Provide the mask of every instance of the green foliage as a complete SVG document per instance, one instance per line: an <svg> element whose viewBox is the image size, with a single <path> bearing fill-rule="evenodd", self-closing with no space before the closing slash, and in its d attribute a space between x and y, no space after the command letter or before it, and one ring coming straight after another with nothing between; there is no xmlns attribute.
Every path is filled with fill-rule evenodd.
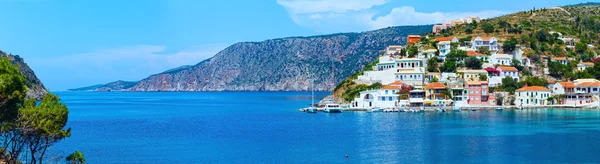
<svg viewBox="0 0 600 164"><path fill-rule="evenodd" d="M18 67L12 64L8 58L4 57L0 57L0 121L0 125L1 123L3 128L7 122L8 123L15 120L17 115L19 106L25 97L26 91L25 77L19 72ZM1 130L4 131L4 129Z"/></svg>
<svg viewBox="0 0 600 164"><path fill-rule="evenodd" d="M485 23L483 26L483 31L486 33L493 33L494 31L494 25L490 23Z"/></svg>
<svg viewBox="0 0 600 164"><path fill-rule="evenodd" d="M577 42L575 45L575 49L576 53L581 54L583 54L587 49L587 45L585 43Z"/></svg>
<svg viewBox="0 0 600 164"><path fill-rule="evenodd" d="M84 156L82 152L78 151L78 150L73 153L67 156L66 159L67 163L72 164L83 164L87 161L86 160Z"/></svg>
<svg viewBox="0 0 600 164"><path fill-rule="evenodd" d="M70 136L70 129L64 129L68 119L68 114L69 112L66 105L62 104L58 96L51 94L46 94L37 106L35 99L30 99L25 102L19 113L20 123L19 121L20 127L26 140L30 144L28 145L31 163L41 163L44 158L44 154L48 148L63 139Z"/></svg>
<svg viewBox="0 0 600 164"><path fill-rule="evenodd" d="M480 60L475 57L470 57L466 58L464 62L466 67L470 69L482 69L482 64L481 60Z"/></svg>
<svg viewBox="0 0 600 164"><path fill-rule="evenodd" d="M491 55L491 52L490 52L488 47L482 47L484 46L480 47L477 49L480 53L488 55Z"/></svg>
<svg viewBox="0 0 600 164"><path fill-rule="evenodd" d="M540 42L547 42L548 40L548 38L550 34L545 30L541 29L542 30L538 30L535 34L536 39Z"/></svg>
<svg viewBox="0 0 600 164"><path fill-rule="evenodd" d="M430 72L439 72L439 71L437 67L437 57L433 57L427 60L427 71Z"/></svg>
<svg viewBox="0 0 600 164"><path fill-rule="evenodd" d="M482 81L487 81L488 80L488 76L486 75L479 75L479 80Z"/></svg>
<svg viewBox="0 0 600 164"><path fill-rule="evenodd" d="M439 79L438 78L434 76L431 80L430 82L433 82L431 83L435 82L439 82Z"/></svg>
<svg viewBox="0 0 600 164"><path fill-rule="evenodd" d="M515 90L521 87L517 84L519 83L510 77L508 76L502 79L501 89L502 87L503 89L511 94L514 94Z"/></svg>
<svg viewBox="0 0 600 164"><path fill-rule="evenodd" d="M442 66L440 67L440 71L443 72L455 72L457 67L457 62L455 61L450 60L446 60Z"/></svg>
<svg viewBox="0 0 600 164"><path fill-rule="evenodd" d="M519 86L525 86L523 85L532 86L547 86L548 84L548 80L540 77L537 77L529 76L524 79L526 80L522 80L519 82Z"/></svg>
<svg viewBox="0 0 600 164"><path fill-rule="evenodd" d="M462 43L469 42L472 40L472 36L468 36L464 38L460 38L459 41L460 42Z"/></svg>
<svg viewBox="0 0 600 164"><path fill-rule="evenodd" d="M383 86L381 83L377 82L375 83L374 83L368 86L367 89L372 89L370 90L377 89L381 89Z"/></svg>
<svg viewBox="0 0 600 164"><path fill-rule="evenodd" d="M408 50L408 57L411 58L417 55L418 55L418 47L416 46L410 46Z"/></svg>
<svg viewBox="0 0 600 164"><path fill-rule="evenodd" d="M517 43L517 39L513 37L510 38L503 43L502 47L504 52L511 52L515 50L516 48Z"/></svg>
<svg viewBox="0 0 600 164"><path fill-rule="evenodd" d="M464 31L464 32L468 34L472 34L473 32L473 28L469 26L470 27L465 28Z"/></svg>

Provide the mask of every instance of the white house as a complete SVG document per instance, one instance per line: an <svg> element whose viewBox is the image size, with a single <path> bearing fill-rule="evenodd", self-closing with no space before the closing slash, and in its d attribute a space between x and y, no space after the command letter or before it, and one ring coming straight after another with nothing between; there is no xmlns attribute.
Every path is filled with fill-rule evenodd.
<svg viewBox="0 0 600 164"><path fill-rule="evenodd" d="M582 93L593 94L595 95L600 94L600 83L599 81L595 81L593 82L584 82L576 83L576 86L575 93Z"/></svg>
<svg viewBox="0 0 600 164"><path fill-rule="evenodd" d="M399 94L395 94L400 91L400 87L394 86L386 86L379 90L373 90L360 92L360 98L355 98L353 102L351 102L351 108L360 108L364 109L381 108L392 108L398 106L399 102L398 103Z"/></svg>
<svg viewBox="0 0 600 164"><path fill-rule="evenodd" d="M400 69L407 68L416 68L423 67L423 61L422 59L414 58L403 58L401 59L397 59L395 60L396 68Z"/></svg>
<svg viewBox="0 0 600 164"><path fill-rule="evenodd" d="M588 68L593 67L594 67L594 63L592 62L583 62L581 60L579 64L577 64L577 70L579 71L583 71Z"/></svg>
<svg viewBox="0 0 600 164"><path fill-rule="evenodd" d="M445 56L451 51L451 42L449 41L442 41L437 43L437 47L440 53L439 54L438 58L442 60L445 60Z"/></svg>
<svg viewBox="0 0 600 164"><path fill-rule="evenodd" d="M516 67L503 66L499 66L494 70L489 68L487 69L490 75L489 79L489 86L496 86L501 84L503 79L507 77L509 77L515 80L515 81L519 81L519 74L518 69L514 68Z"/></svg>
<svg viewBox="0 0 600 164"><path fill-rule="evenodd" d="M494 37L476 37L471 39L471 48L474 49L478 49L481 47L485 47L489 49L491 51L498 51L498 42L496 38Z"/></svg>
<svg viewBox="0 0 600 164"><path fill-rule="evenodd" d="M506 65L512 65L512 56L505 54L492 54L489 62L493 64Z"/></svg>
<svg viewBox="0 0 600 164"><path fill-rule="evenodd" d="M533 106L548 105L547 99L551 96L551 90L545 87L539 86L527 86L529 87L524 87L520 89L516 90L516 99L515 104L518 106Z"/></svg>
<svg viewBox="0 0 600 164"><path fill-rule="evenodd" d="M422 68L417 68L413 69L409 68L410 69L398 69L398 70L395 74L395 79L398 80L403 81L405 84L410 85L416 88L422 88L424 79L425 78L424 69Z"/></svg>
<svg viewBox="0 0 600 164"><path fill-rule="evenodd" d="M552 95L559 95L569 93L574 93L575 88L575 84L572 82L558 82L552 86Z"/></svg>
<svg viewBox="0 0 600 164"><path fill-rule="evenodd" d="M399 52L400 54L403 47L398 45L394 45L392 46L388 46L386 49L386 55L393 55L397 53L399 54Z"/></svg>
<svg viewBox="0 0 600 164"><path fill-rule="evenodd" d="M426 60L432 57L435 57L435 53L438 51L435 49L427 49L429 50L422 51L418 56L419 60L420 59Z"/></svg>
<svg viewBox="0 0 600 164"><path fill-rule="evenodd" d="M470 50L469 51L465 51L467 52L467 56L470 57L476 57L476 58L481 60L481 59L485 57L485 55L481 53L475 52L477 51Z"/></svg>
<svg viewBox="0 0 600 164"><path fill-rule="evenodd" d="M395 58L394 58L389 55L381 55L383 56L379 56L379 61L376 65L376 67L378 71L382 71L395 68Z"/></svg>
<svg viewBox="0 0 600 164"><path fill-rule="evenodd" d="M564 65L567 65L568 61L569 60L565 57L552 57L551 60L551 62L558 62Z"/></svg>

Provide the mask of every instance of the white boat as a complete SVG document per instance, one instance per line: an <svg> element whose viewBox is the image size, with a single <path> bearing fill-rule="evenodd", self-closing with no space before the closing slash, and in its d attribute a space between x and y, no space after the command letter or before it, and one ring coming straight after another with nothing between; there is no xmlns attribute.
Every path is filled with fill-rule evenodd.
<svg viewBox="0 0 600 164"><path fill-rule="evenodd" d="M497 111L502 111L504 109L502 108L496 108Z"/></svg>
<svg viewBox="0 0 600 164"><path fill-rule="evenodd" d="M310 77L310 72L307 66L308 78L312 79L311 80L311 105L310 103L309 107L305 108L304 111L306 111L308 113L317 113L318 111L316 107L313 105L315 104L314 101L314 86L313 88L314 79Z"/></svg>
<svg viewBox="0 0 600 164"><path fill-rule="evenodd" d="M459 107L455 107L454 106L453 111L460 111L460 108Z"/></svg>
<svg viewBox="0 0 600 164"><path fill-rule="evenodd" d="M374 109L369 109L368 112L382 112L382 109L378 108L372 108Z"/></svg>
<svg viewBox="0 0 600 164"><path fill-rule="evenodd" d="M324 112L329 113L342 113L343 111L343 110L340 106L339 104L326 104L324 109L323 110Z"/></svg>
<svg viewBox="0 0 600 164"><path fill-rule="evenodd" d="M318 109L317 111L317 108L311 105L312 106L307 107L305 111L308 113L317 113Z"/></svg>

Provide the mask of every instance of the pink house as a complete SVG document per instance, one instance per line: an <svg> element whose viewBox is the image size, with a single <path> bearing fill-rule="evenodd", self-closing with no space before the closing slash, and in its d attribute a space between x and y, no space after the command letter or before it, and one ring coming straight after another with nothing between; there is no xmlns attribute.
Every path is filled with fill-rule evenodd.
<svg viewBox="0 0 600 164"><path fill-rule="evenodd" d="M465 85L468 90L468 97L467 101L469 105L487 105L496 98L493 96L494 95L489 93L488 86L488 82L484 81L467 81Z"/></svg>

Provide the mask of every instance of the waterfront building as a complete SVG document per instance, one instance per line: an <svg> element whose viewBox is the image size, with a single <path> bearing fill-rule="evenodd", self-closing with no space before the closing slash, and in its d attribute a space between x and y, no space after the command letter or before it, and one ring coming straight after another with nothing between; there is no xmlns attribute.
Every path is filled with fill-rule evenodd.
<svg viewBox="0 0 600 164"><path fill-rule="evenodd" d="M597 81L588 81L576 83L576 86L575 93L584 93L597 95L600 94L600 82L596 80Z"/></svg>
<svg viewBox="0 0 600 164"><path fill-rule="evenodd" d="M496 38L494 37L481 37L477 36L479 37L472 38L471 43L471 48L477 50L481 47L485 47L489 49L489 51L495 52L498 51L498 42Z"/></svg>
<svg viewBox="0 0 600 164"><path fill-rule="evenodd" d="M559 95L569 93L575 93L575 84L572 82L558 82L552 86L552 94L555 95Z"/></svg>
<svg viewBox="0 0 600 164"><path fill-rule="evenodd" d="M442 83L438 82L433 82L435 83L431 83L425 87L426 95L426 99L424 100L424 104L426 105L430 105L443 106L450 105L452 104L452 100L448 97L452 95L446 95L446 91L449 88Z"/></svg>
<svg viewBox="0 0 600 164"><path fill-rule="evenodd" d="M379 90L372 90L360 92L360 95L357 99L356 97L352 103L351 101L351 107L354 108L368 109L377 108L392 108L398 106L398 102L399 94L397 94L402 88L398 86L388 85Z"/></svg>
<svg viewBox="0 0 600 164"><path fill-rule="evenodd" d="M490 103L490 97L494 98L493 97L493 94L491 97L488 88L488 82L486 81L479 81L475 80L477 81L467 81L466 84L468 91L468 99L467 101L469 105L476 105L480 106L485 105L489 105Z"/></svg>
<svg viewBox="0 0 600 164"><path fill-rule="evenodd" d="M519 71L515 67L505 66L498 66L495 70L492 68L486 68L486 71L488 71L489 75L488 81L490 86L496 86L501 84L503 79L507 77L509 77L515 80L515 81L519 81Z"/></svg>
<svg viewBox="0 0 600 164"><path fill-rule="evenodd" d="M460 79L453 79L447 83L449 85L448 86L452 92L452 98L454 102L455 106L466 106L468 103L468 90L469 89L465 88L464 82Z"/></svg>
<svg viewBox="0 0 600 164"><path fill-rule="evenodd" d="M548 103L547 99L551 96L551 90L545 87L539 86L526 86L515 91L516 99L515 104L518 106L533 106L548 105Z"/></svg>
<svg viewBox="0 0 600 164"><path fill-rule="evenodd" d="M425 91L423 90L413 90L409 92L409 100L410 106L415 107L423 106L424 105Z"/></svg>

